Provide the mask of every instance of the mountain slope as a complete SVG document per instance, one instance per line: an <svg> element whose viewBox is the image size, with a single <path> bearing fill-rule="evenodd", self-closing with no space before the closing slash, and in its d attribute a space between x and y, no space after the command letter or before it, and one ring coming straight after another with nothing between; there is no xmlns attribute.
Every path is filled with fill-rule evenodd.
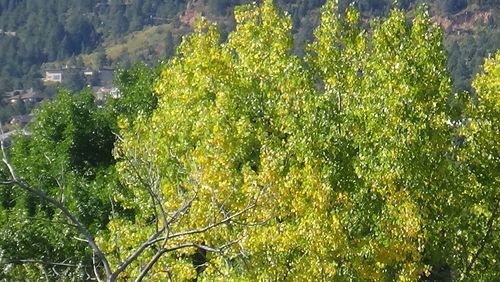
<svg viewBox="0 0 500 282"><path fill-rule="evenodd" d="M225 35L235 26L232 11L235 5L253 2L246 0L231 1L227 0L146 0L140 1L118 0L89 0L85 1L73 0L0 0L0 94L12 90L32 87L43 90L41 65L52 66L67 64L69 59L76 56L82 56L84 66L96 68L102 65L116 64L128 66L130 62L141 60L153 64L163 57L172 55L181 37L190 32L195 15L202 15L217 23ZM499 22L500 4L497 0L483 0L467 1L461 0L429 1L408 0L399 2L399 7L405 9L411 14L420 3L427 3L436 23L442 25L446 32L446 46L450 53L450 61L449 66L455 79L457 89L468 89L471 78L477 71L485 56L494 52L500 44ZM295 53L303 55L303 46L312 39L312 31L319 22L319 10L325 0L275 0L276 4L289 13L294 22ZM366 20L389 13L392 0L361 0L356 2ZM340 7L345 8L351 1L340 1Z"/></svg>

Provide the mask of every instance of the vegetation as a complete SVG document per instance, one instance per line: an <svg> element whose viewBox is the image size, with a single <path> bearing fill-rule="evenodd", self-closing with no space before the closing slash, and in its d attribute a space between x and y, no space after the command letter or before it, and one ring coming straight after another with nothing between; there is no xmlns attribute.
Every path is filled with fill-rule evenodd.
<svg viewBox="0 0 500 282"><path fill-rule="evenodd" d="M0 241L1 278L8 280L48 278L53 280L132 279L187 281L192 280L223 280L444 281L493 281L500 271L497 252L500 247L498 153L500 102L500 52L485 61L483 71L473 81L474 93L454 91L441 29L432 24L427 8L420 6L410 20L402 9L392 8L385 17L365 22L355 5L338 6L336 1L327 1L321 9L321 24L314 30L314 39L300 57L294 54L293 19L267 0L260 5L250 4L235 8L235 30L226 35L204 19L197 19L194 32L183 40L172 59L154 70L140 64L119 73L118 82L122 97L97 107L87 91L74 96L62 92L55 101L45 104L37 113L31 136L19 137L4 155ZM225 1L208 1L223 6Z"/></svg>
<svg viewBox="0 0 500 282"><path fill-rule="evenodd" d="M253 2L248 0L233 1L219 0L194 1L164 0L131 1L117 0L111 1L103 0L82 1L0 0L0 77L0 95L3 99L6 93L13 90L33 88L52 98L60 86L77 92L87 85L81 73L67 72L61 85L42 84L44 69L55 69L73 66L96 69L106 66L129 67L135 62L142 61L155 66L158 61L172 56L182 37L191 31L194 16L201 14L213 22L217 22L224 41L235 25L233 12L235 5ZM453 77L455 91L465 90L472 91L471 82L480 69L484 59L497 51L500 32L498 25L500 12L495 0L449 0L445 1L427 0L413 0L397 1L397 5L391 0L363 1L338 0L341 12L352 2L360 9L364 24L374 17L386 16L393 5L405 10L411 19L417 6L423 2L428 3L433 20L446 27L445 46L450 55L448 65ZM290 15L293 21L294 53L302 58L305 54L305 46L313 40L313 31L319 23L319 9L325 0L294 0L290 1L276 0L275 4ZM5 123L14 116L29 113L33 105L10 105L3 100L0 104L0 120Z"/></svg>
<svg viewBox="0 0 500 282"><path fill-rule="evenodd" d="M10 149L10 160L16 169L17 177L37 188L67 207L92 234L105 229L111 212L126 210L122 207L114 204L112 197L121 187L114 166L115 162L112 151L116 137L114 132L118 129L116 116L121 116L133 118L139 113L144 114L150 112L156 103L152 93L152 82L156 76L155 71L141 64L137 64L130 69L119 71L117 83L123 93L121 99L109 102L104 108L95 104L93 95L88 89L77 95L67 92L60 92L54 100L44 104L35 112L36 120L29 128L30 136L18 136ZM0 261L2 268L0 280L17 280L21 278L36 280L43 276L50 280L55 278L70 277L80 280L89 279L92 275L92 253L84 242L79 241L80 236L71 224L65 223L66 218L57 208L16 186L2 186L1 230ZM126 215L132 211L122 211Z"/></svg>
<svg viewBox="0 0 500 282"><path fill-rule="evenodd" d="M191 30L187 24L191 13L201 13L218 23L224 34L228 34L234 26L232 11L235 5L253 2L245 0L235 1L218 0L196 1L160 0L126 1L120 0L64 1L20 0L22 1L0 0L0 78L0 94L15 89L34 87L40 91L43 87L38 79L41 77L40 66L45 63L63 62L74 56L93 54L92 58L104 52L115 63L127 63L128 61L143 60L153 63L166 55L170 57L172 49L179 43L179 38ZM406 9L411 13L419 3L424 2L430 4L434 15L448 17L460 16L465 12L471 13L491 10L492 14L485 30L487 39L498 32L498 7L495 0L449 0L445 1L425 0L407 0L398 2L399 7ZM296 46L293 51L302 56L304 43L313 39L312 32L318 23L318 10L325 0L295 0L291 1L275 0L276 4L291 15ZM465 68L466 74L454 73L454 78L459 82L466 75L468 84L482 63L482 58L489 53L494 53L493 48L484 46L482 41L473 48L468 42L465 48L478 49L478 54L469 55L461 53L451 46L447 49L457 56L458 62L464 66L449 65L454 68ZM392 0L366 0L358 1L344 0L339 2L342 10L352 2L356 2L364 18L387 15L392 5ZM465 30L455 38L458 45L466 41L467 35L477 39L484 22L472 23L473 27ZM141 36L144 31L149 40L140 40L149 48L137 48L137 41L130 38L124 41L122 37ZM154 26L161 26L159 34L152 36L148 31ZM457 32L451 32L446 35L455 36ZM498 45L498 39L492 43ZM87 59L86 64L92 65Z"/></svg>

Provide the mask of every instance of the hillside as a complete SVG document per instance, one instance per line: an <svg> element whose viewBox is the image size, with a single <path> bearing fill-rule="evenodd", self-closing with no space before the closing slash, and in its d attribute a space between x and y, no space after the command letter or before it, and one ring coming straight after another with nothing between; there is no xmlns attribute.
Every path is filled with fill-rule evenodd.
<svg viewBox="0 0 500 282"><path fill-rule="evenodd" d="M42 83L43 69L60 67L68 65L94 69L104 66L127 66L136 61L144 61L151 65L172 55L182 36L190 32L195 16L201 15L216 23L225 35L234 28L233 9L235 5L253 2L245 0L232 1L224 0L146 0L142 1L106 0L69 1L55 0L0 0L0 93L21 89L33 88L44 92L49 96L55 92L52 86L48 88ZM442 26L446 34L445 44L449 52L449 68L453 75L456 89L469 89L471 79L478 71L483 59L500 47L500 4L495 0L476 0L472 1L458 0L434 1L405 0L399 2L399 8L405 9L411 17L418 5L423 2L428 4L434 21ZM303 46L312 40L313 29L319 24L319 8L325 0L276 0L275 3L292 17L294 25L295 53L302 55ZM367 1L356 1L366 22L373 17L385 15L390 11L392 0ZM68 81L65 86L77 90L85 84ZM340 1L341 7L346 7L351 1Z"/></svg>

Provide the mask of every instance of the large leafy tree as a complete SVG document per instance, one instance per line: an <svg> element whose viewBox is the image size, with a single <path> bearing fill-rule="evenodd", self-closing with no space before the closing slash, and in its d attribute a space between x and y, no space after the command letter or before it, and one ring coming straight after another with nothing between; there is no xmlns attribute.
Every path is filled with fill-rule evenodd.
<svg viewBox="0 0 500 282"><path fill-rule="evenodd" d="M460 270L460 279L465 280L488 281L494 280L498 275L500 268L497 251L500 247L499 234L500 221L499 216L500 195L499 180L499 154L498 141L500 137L500 103L500 51L492 58L486 59L483 73L479 74L472 83L476 92L477 100L464 102L465 108L458 131L461 143L455 155L455 168L457 172L457 183L461 189L455 200L459 202L457 207L461 212L455 223L457 225L456 234L451 241L454 245L449 251L454 259L454 266Z"/></svg>
<svg viewBox="0 0 500 282"><path fill-rule="evenodd" d="M270 1L264 1L263 6L245 5L235 11L237 27L222 44L214 27L203 23L180 47L177 57L166 66L156 87L160 104L150 119L144 119L123 132L124 140L119 146L121 156L132 154L155 168L161 176L161 186L167 207L177 207L186 195L196 194L188 214L172 228L179 229L201 226L246 206L253 195L260 194L255 208L231 224L195 238L202 243L215 244L234 238L244 238L219 256L206 256L203 277L207 278L223 274L236 278L279 279L400 280L469 278L484 263L488 264L486 249L494 247L497 198L493 183L485 188L474 181L480 174L491 181L495 167L489 166L479 172L484 163L475 157L455 159L458 154L472 154L475 142L463 150L457 145L460 123L453 123L453 110L448 104L451 88L441 30L432 25L425 8L420 9L409 26L403 12L394 9L386 19L372 21L369 34L361 28L359 13L350 6L341 18L335 1L328 1L322 11L322 23L304 61L291 54L290 19L275 9ZM173 276L186 278L196 275L189 256L166 256L159 265L165 269L171 264ZM133 186L134 178L123 161L119 165L132 193L138 196L134 205L144 205L148 195ZM485 279L495 272L483 265L478 277ZM481 143L494 129L487 128L477 142ZM484 143L484 147L494 148L494 144ZM486 191L491 191L487 198L481 198ZM483 199L480 206L472 199ZM466 113L471 119L479 115ZM474 159L482 165L471 165Z"/></svg>

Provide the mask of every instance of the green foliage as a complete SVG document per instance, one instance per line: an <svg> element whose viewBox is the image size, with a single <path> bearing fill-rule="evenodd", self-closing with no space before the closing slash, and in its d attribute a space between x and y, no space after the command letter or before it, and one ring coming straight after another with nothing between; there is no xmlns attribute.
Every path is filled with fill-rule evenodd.
<svg viewBox="0 0 500 282"><path fill-rule="evenodd" d="M0 208L0 251L0 264L0 279L6 281L47 280L53 280L64 278L83 281L92 271L92 262L91 255L86 249L85 243L76 240L80 235L74 229L67 225L62 216L57 215L50 217L41 212L30 216L21 206L10 209Z"/></svg>
<svg viewBox="0 0 500 282"><path fill-rule="evenodd" d="M142 209L134 221L115 220L109 229L120 237L119 245L102 236L102 243L110 249L125 246L129 251L152 231L144 219L152 216L148 198L137 177L153 170L159 176L166 207L176 208L192 195L196 197L189 212L171 228L175 231L201 227L247 205L253 195L261 193L257 207L236 222L189 239L212 245L242 237L242 241L219 256L207 255L208 264L201 275L190 266L191 251L162 256L151 275L155 279L165 278L160 270L171 264L171 279L190 279L200 275L209 281L223 274L232 279L407 281L423 279L466 279L487 280L495 274L493 251L497 242L493 233L498 223L498 186L495 181L496 159L494 128L484 128L484 134L463 149L453 144L458 128L451 125L450 108L447 104L451 88L441 30L433 26L424 7L419 9L410 26L402 10L392 10L388 18L371 22L372 34L367 34L361 27L359 11L350 6L340 18L335 1L329 1L322 9L322 23L315 33L316 41L310 46L305 62L292 55L291 20L275 9L269 0L260 5L245 5L235 10L236 30L229 35L227 43L222 43L214 27L200 21L195 32L181 44L176 57L165 66L155 88L160 103L151 117L139 118L133 126L122 131L123 141L118 145L117 158L139 159L143 164L134 172L126 161L118 162L118 170L133 197L119 196L121 204ZM480 90L490 97L498 93L494 79L480 78L476 84L494 87ZM466 113L467 117L483 116L487 125L495 121L495 112L488 115ZM480 152L485 157L463 156L469 150ZM488 150L472 150L477 145ZM139 262L129 273L136 273ZM490 182L475 180L481 176Z"/></svg>
<svg viewBox="0 0 500 282"><path fill-rule="evenodd" d="M34 163L43 166L48 166L53 162L52 166L56 169L67 166L70 170L77 169L84 172L90 167L104 167L110 165L113 161L111 153L113 146L114 138L111 132L112 123L106 120L105 112L98 109L94 102L94 97L88 90L78 94L74 94L64 91L59 93L55 100L45 104L36 113L36 121L31 128L32 134L28 139L27 147L13 148L14 153L33 152L33 157L37 158ZM91 176L95 176L94 172L89 172ZM28 144L35 141L37 144ZM24 142L13 142L21 144Z"/></svg>
<svg viewBox="0 0 500 282"><path fill-rule="evenodd" d="M128 123L128 122L132 122L140 115L150 116L157 105L157 98L153 92L153 82L158 78L161 67L161 64L153 68L147 66L143 63L137 63L128 69L122 69L117 72L116 85L120 92L120 97L117 99L113 99L109 100L106 106L111 116L118 116Z"/></svg>
<svg viewBox="0 0 500 282"><path fill-rule="evenodd" d="M462 275L463 280L489 281L494 280L500 271L497 252L500 247L499 232L500 223L499 214L500 191L499 186L500 179L498 175L499 167L499 154L498 142L500 134L500 51L494 57L486 59L484 66L484 72L478 75L472 84L477 94L477 99L476 103L469 102L465 112L465 118L460 131L466 140L464 146L457 155L457 160L464 175L464 191L467 195L464 200L467 209L461 222L460 229L464 229L469 232L460 236L462 240L457 244L471 252L461 263L465 265L465 271ZM466 223L468 228L463 228ZM463 238L468 238L464 242Z"/></svg>
<svg viewBox="0 0 500 282"><path fill-rule="evenodd" d="M86 85L86 80L80 69L70 69L65 73L64 78L62 84L62 86L70 91L75 93L81 91Z"/></svg>
<svg viewBox="0 0 500 282"><path fill-rule="evenodd" d="M87 91L77 95L62 91L54 101L45 104L36 112L30 135L17 137L14 141L10 153L11 160L20 178L62 202L93 232L105 228L111 211L110 200L111 188L116 185L115 173L112 165L114 161L111 152L115 139L110 129L115 121L107 119L103 110L96 107L92 94ZM24 278L38 280L43 275L48 275L46 279L53 279L62 275L76 279L82 279L92 272L92 258L86 244L75 239L81 237L72 226L66 223L63 215L48 204L16 187L2 187L3 194L9 198L1 198L7 202L0 210L2 221L0 233L2 243L0 247L1 263L6 265L1 275L7 280ZM51 263L62 263L64 266L55 266Z"/></svg>
<svg viewBox="0 0 500 282"><path fill-rule="evenodd" d="M119 278L126 280L137 276L158 250L171 250L160 256L149 273L148 280L223 280L246 281L260 280L407 281L493 281L498 274L499 222L498 156L500 92L500 53L485 62L484 71L473 83L477 102L466 92L453 95L442 31L432 24L426 7L419 7L410 22L404 12L394 7L385 18L372 20L367 33L360 12L352 5L339 8L336 0L327 1L321 11L321 22L303 59L293 54L293 18L278 10L271 1L240 6L235 11L236 28L224 43L216 27L199 18L194 33L184 39L173 58L157 70L139 64L118 74L118 85L123 96L101 109L95 106L89 92L74 96L64 93L40 110L31 137L17 139L11 152L14 164L26 181L62 200L95 235L114 270L168 220L158 214L172 215L163 245L154 244L132 262ZM28 234L2 242L2 248L19 244L25 256L50 258L58 261L68 251L78 255L82 266L69 276L76 277L87 270L88 251L68 242L69 228L30 224ZM58 211L19 191L14 186L2 191L1 222L18 233L27 227L14 219L43 218L52 223L61 218ZM7 279L27 273L33 277L43 271L38 264L24 270L11 264ZM26 244L45 240L57 247L36 251ZM205 252L193 245L224 246L217 252ZM224 224L204 229L240 211L245 211ZM115 123L120 137L111 153ZM2 240L12 233L8 227L0 229ZM10 260L19 259L4 250Z"/></svg>

